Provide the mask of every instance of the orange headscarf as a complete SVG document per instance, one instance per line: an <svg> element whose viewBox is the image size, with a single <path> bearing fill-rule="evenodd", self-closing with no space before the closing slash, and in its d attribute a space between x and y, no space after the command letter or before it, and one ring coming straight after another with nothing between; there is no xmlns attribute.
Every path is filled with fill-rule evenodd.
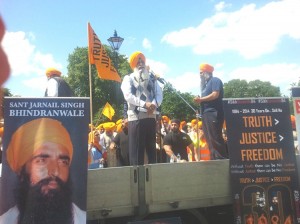
<svg viewBox="0 0 300 224"><path fill-rule="evenodd" d="M200 71L204 72L208 72L212 73L214 71L214 67L206 63L202 63L204 64L200 64Z"/></svg>
<svg viewBox="0 0 300 224"><path fill-rule="evenodd" d="M296 124L295 117L296 116L292 115L289 117L291 118L292 128L294 131L296 128Z"/></svg>
<svg viewBox="0 0 300 224"><path fill-rule="evenodd" d="M130 66L133 70L135 68L138 62L138 59L141 58L142 58L145 63L146 63L146 59L143 53L138 51L135 52L130 56L129 61Z"/></svg>
<svg viewBox="0 0 300 224"><path fill-rule="evenodd" d="M187 122L186 124L186 121L182 121L181 120L179 129L182 130L183 127L186 126Z"/></svg>
<svg viewBox="0 0 300 224"><path fill-rule="evenodd" d="M169 117L168 117L164 115L163 117L162 115L162 121L167 123L171 122L170 121Z"/></svg>
<svg viewBox="0 0 300 224"><path fill-rule="evenodd" d="M191 123L192 127L196 125L197 123L197 119L193 119L192 121L191 119Z"/></svg>
<svg viewBox="0 0 300 224"><path fill-rule="evenodd" d="M54 68L48 68L46 71L46 76L49 77L53 75L57 75L60 76L61 74L62 73L58 70Z"/></svg>
<svg viewBox="0 0 300 224"><path fill-rule="evenodd" d="M4 127L0 127L0 136L2 139L4 131Z"/></svg>
<svg viewBox="0 0 300 224"><path fill-rule="evenodd" d="M6 152L7 160L12 170L18 173L21 169L24 164L31 158L35 150L39 147L45 142L50 142L59 144L64 146L68 150L70 158L72 161L73 151L73 147L71 139L69 134L65 127L58 120L47 118L40 118L28 122L19 127L13 134L12 136Z"/></svg>
<svg viewBox="0 0 300 224"><path fill-rule="evenodd" d="M116 126L117 125L113 122L105 122L107 123L103 123L103 127L105 130L106 131L114 131Z"/></svg>

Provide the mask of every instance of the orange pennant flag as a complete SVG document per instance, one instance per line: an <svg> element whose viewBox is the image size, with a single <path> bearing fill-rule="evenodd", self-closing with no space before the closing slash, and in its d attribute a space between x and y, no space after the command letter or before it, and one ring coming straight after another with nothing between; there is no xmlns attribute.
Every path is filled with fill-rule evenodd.
<svg viewBox="0 0 300 224"><path fill-rule="evenodd" d="M107 102L103 108L102 113L104 115L110 119L111 120L115 113L115 111L111 105Z"/></svg>
<svg viewBox="0 0 300 224"><path fill-rule="evenodd" d="M109 80L113 80L121 83L121 79L119 75L113 65L111 60L108 55L100 40L92 28L89 22L88 25L88 47L89 63L94 65L95 63L98 74L99 77L103 79Z"/></svg>

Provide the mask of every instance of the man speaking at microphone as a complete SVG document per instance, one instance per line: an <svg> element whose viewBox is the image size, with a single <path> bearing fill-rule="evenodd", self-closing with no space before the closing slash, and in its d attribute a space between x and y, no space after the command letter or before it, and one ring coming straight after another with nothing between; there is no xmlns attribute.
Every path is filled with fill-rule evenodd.
<svg viewBox="0 0 300 224"><path fill-rule="evenodd" d="M156 163L156 119L157 109L161 104L163 97L162 90L156 79L151 76L145 65L146 59L142 52L137 51L132 54L129 59L129 63L134 73L125 76L122 82L121 87L125 100L127 101L128 107L127 113L128 117L129 154L129 159L130 165L144 165L145 150L148 158L148 163Z"/></svg>

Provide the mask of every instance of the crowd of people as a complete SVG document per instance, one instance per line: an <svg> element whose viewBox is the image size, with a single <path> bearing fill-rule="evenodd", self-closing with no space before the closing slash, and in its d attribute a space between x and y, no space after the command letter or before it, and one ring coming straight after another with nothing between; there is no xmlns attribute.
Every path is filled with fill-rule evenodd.
<svg viewBox="0 0 300 224"><path fill-rule="evenodd" d="M158 79L149 70L149 66L146 66L146 57L142 52L136 51L130 56L129 61L130 66L133 72L124 77L121 86L125 101L124 107L125 117L122 122L119 122L123 134L119 135L110 133L106 134L108 129L111 133L114 125L111 121L100 125L97 130L92 128L89 139L89 153L90 159L89 168L124 165L142 165L146 163L196 161L214 159L224 159L228 158L227 148L222 133L227 133L223 131L224 116L222 100L223 96L223 82L218 78L213 76L214 67L206 63L200 64L201 96L194 97L194 102L200 105L202 118L200 122L196 119L190 122L181 121L175 118L170 119L166 116L160 117L158 109L162 102L163 98L162 88L158 83ZM101 131L101 125L105 131ZM113 135L116 135L116 141ZM115 128L119 125L115 124ZM126 129L126 133L122 129Z"/></svg>
<svg viewBox="0 0 300 224"><path fill-rule="evenodd" d="M190 121L181 121L175 118L171 119L166 115L159 117L156 121L156 148L154 151L157 159L154 163L187 162L211 160L211 156L207 141L204 135L203 128L203 122L198 119L193 119ZM105 122L92 129L89 135L89 144L88 148L89 156L89 169L109 167L126 166L130 165L129 143L128 128L128 120L126 117L115 122ZM146 164L150 163L146 153L143 159L143 163ZM223 130L223 136L226 145L226 129L224 125Z"/></svg>

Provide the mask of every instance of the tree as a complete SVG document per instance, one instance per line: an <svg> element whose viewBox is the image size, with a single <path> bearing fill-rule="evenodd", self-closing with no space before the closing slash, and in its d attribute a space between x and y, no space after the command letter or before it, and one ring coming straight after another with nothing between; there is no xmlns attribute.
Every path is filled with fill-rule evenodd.
<svg viewBox="0 0 300 224"><path fill-rule="evenodd" d="M272 85L271 84L269 81L265 81L265 82L259 80L249 81L249 92L251 96L260 97L279 97L281 96L280 89L279 87L276 87Z"/></svg>
<svg viewBox="0 0 300 224"><path fill-rule="evenodd" d="M250 81L248 84L246 80L234 79L225 84L224 82L224 97L227 98L237 98L258 97L279 97L281 96L280 89L281 88L273 86L270 82L265 82L258 80Z"/></svg>
<svg viewBox="0 0 300 224"><path fill-rule="evenodd" d="M167 83L164 87L163 92L163 101L161 107L161 114L167 116L171 118L177 118L181 120L184 120L189 121L195 118L196 114L186 102L190 104L193 108L197 110L199 108L198 107L193 101L194 96L189 93L182 93L173 88L171 84ZM185 103L184 100L186 101Z"/></svg>
<svg viewBox="0 0 300 224"><path fill-rule="evenodd" d="M228 83L224 83L224 97L227 98L243 98L250 97L248 91L248 84L246 80L232 79L234 80L229 81Z"/></svg>
<svg viewBox="0 0 300 224"><path fill-rule="evenodd" d="M108 102L112 105L116 112L114 117L118 118L122 116L123 110L123 95L119 87L120 84L110 80L104 80L99 78L96 69L94 65L91 66L92 99L93 111L93 118L94 124L107 120L108 119L101 114L103 106ZM79 97L90 97L89 78L89 70L88 51L87 47L76 47L73 53L69 55L68 60L68 75L66 79L73 90L75 95ZM118 55L119 71L121 78L132 71L127 61L127 58L123 55ZM110 48L104 45L106 51L111 59L113 54Z"/></svg>
<svg viewBox="0 0 300 224"><path fill-rule="evenodd" d="M4 97L8 97L6 96L10 97L13 96L11 92L8 88L0 88L0 120L3 119L3 111L4 107L3 103Z"/></svg>

